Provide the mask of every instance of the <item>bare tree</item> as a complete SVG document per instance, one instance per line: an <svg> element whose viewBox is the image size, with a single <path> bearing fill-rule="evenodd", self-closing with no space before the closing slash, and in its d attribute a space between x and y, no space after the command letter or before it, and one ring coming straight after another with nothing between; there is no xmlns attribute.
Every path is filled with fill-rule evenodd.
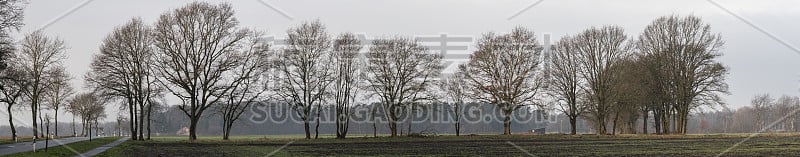
<svg viewBox="0 0 800 157"><path fill-rule="evenodd" d="M465 103L468 96L467 94L468 90L464 84L465 83L464 76L463 72L459 71L443 79L440 84L440 88L445 96L445 103L449 104L452 108L454 115L455 124L454 125L456 136L460 136L461 128L461 121Z"/></svg>
<svg viewBox="0 0 800 157"><path fill-rule="evenodd" d="M800 97L784 95L780 97L775 101L775 107L776 112L772 114L776 120L783 116L789 115L786 119L781 122L779 127L785 131L795 131L795 126L797 119L800 115L796 114L790 115L794 110L800 109Z"/></svg>
<svg viewBox="0 0 800 157"><path fill-rule="evenodd" d="M106 101L101 98L94 93L81 93L75 95L70 101L71 111L75 112L76 116L81 117L83 127L81 135L86 136L87 132L91 133L91 124L98 119L105 117L105 107L104 105Z"/></svg>
<svg viewBox="0 0 800 157"><path fill-rule="evenodd" d="M304 122L304 127L307 139L311 138L309 122L315 117L318 121L319 116L312 113L320 113L326 91L332 80L332 71L328 66L330 62L330 52L331 42L323 24L319 21L305 22L288 30L286 42L288 44L279 55L279 61L277 61L277 68L282 76L277 93L278 99L293 106L298 115ZM311 111L316 107L316 112Z"/></svg>
<svg viewBox="0 0 800 157"><path fill-rule="evenodd" d="M618 133L627 134L636 134L636 124L641 114L647 114L647 112L640 112L642 107L646 107L650 98L647 94L647 88L645 86L648 78L647 75L643 74L643 69L640 65L639 60L634 56L628 56L623 57L608 70L612 73L612 91L615 96L611 110L613 115L612 122L612 134Z"/></svg>
<svg viewBox="0 0 800 157"><path fill-rule="evenodd" d="M152 130L151 124L153 123L152 116L153 112L158 112L158 109L167 106L167 100L164 98L166 93L163 92L163 89L158 89L156 90L158 94L157 94L151 97L150 98L146 108L146 118L147 123L146 127L147 131L146 140L150 140L151 138L151 128Z"/></svg>
<svg viewBox="0 0 800 157"><path fill-rule="evenodd" d="M589 102L588 111L594 119L598 134L606 134L606 123L609 117L610 112L615 102L616 95L614 91L615 71L610 69L624 56L628 53L629 49L627 37L625 35L622 28L617 26L605 26L600 28L592 27L575 36L573 40L577 44L576 48L578 55L577 59L583 70L580 73L581 77L586 80L586 86L582 89L587 94Z"/></svg>
<svg viewBox="0 0 800 157"><path fill-rule="evenodd" d="M243 39L249 35L249 30L237 28L238 23L231 5L226 3L215 5L203 2L195 2L181 8L162 14L155 25L155 32L153 37L157 48L155 52L155 68L159 77L158 82L183 102L179 107L190 119L189 132L189 140L195 140L197 124L205 111L212 106L220 103L222 95L231 89L231 80L227 79L224 74L234 69L239 63L238 58L234 52L238 50Z"/></svg>
<svg viewBox="0 0 800 157"><path fill-rule="evenodd" d="M355 34L349 33L342 34L333 41L333 63L336 65L334 75L335 79L333 88L331 88L335 105L336 117L336 138L345 138L348 131L352 107L356 100L358 92L358 86L363 77L360 67L365 64L359 60L359 52L362 47L361 41L356 38Z"/></svg>
<svg viewBox="0 0 800 157"><path fill-rule="evenodd" d="M152 66L154 52L152 36L151 37L152 29L146 25L138 18L134 18L124 25L118 27L106 37L101 46L100 53L95 55L92 63L90 72L86 74L86 81L89 87L94 89L101 96L112 99L123 99L129 110L129 122L132 139L137 140L143 140L143 132L144 116L150 112L148 108L151 98L159 94L159 88L156 87L156 83Z"/></svg>
<svg viewBox="0 0 800 157"><path fill-rule="evenodd" d="M16 128L14 127L12 109L14 105L18 104L23 92L27 86L27 81L20 72L20 71L13 69L9 63L16 57L15 52L15 44L9 33L13 30L19 30L23 25L24 1L18 0L7 0L3 1L0 1L0 102L6 103L12 135L12 139L16 142Z"/></svg>
<svg viewBox="0 0 800 157"><path fill-rule="evenodd" d="M670 98L672 107L675 111L675 122L676 126L674 132L685 134L689 111L701 105L724 105L718 94L727 94L728 90L725 78L729 70L714 59L723 55L719 52L724 43L719 35L711 32L709 25L704 23L699 17L693 16L681 17L674 15L658 18L645 28L644 32L639 36L638 49L645 54L655 56L664 63L658 69L664 72L665 89Z"/></svg>
<svg viewBox="0 0 800 157"><path fill-rule="evenodd" d="M14 66L10 67L0 72L0 102L6 103L7 112L12 138L16 143L17 139L16 129L14 123L13 110L15 105L19 104L22 100L23 93L28 86L29 81L23 77L21 72L16 70Z"/></svg>
<svg viewBox="0 0 800 157"><path fill-rule="evenodd" d="M431 52L419 42L409 38L395 37L387 39L377 39L373 41L368 53L366 70L367 74L366 79L368 85L367 89L381 100L381 104L386 117L389 122L389 127L391 131L391 136L397 136L397 122L400 117L400 111L403 107L417 103L430 98L426 93L433 84L443 68L441 61L442 55Z"/></svg>
<svg viewBox="0 0 800 157"><path fill-rule="evenodd" d="M767 124L769 123L768 121L768 117L770 108L772 108L774 103L774 99L768 94L760 94L762 95L757 95L752 99L751 104L755 112L755 116L753 118L755 122L756 126L755 125L754 131L758 131L766 128Z"/></svg>
<svg viewBox="0 0 800 157"><path fill-rule="evenodd" d="M31 114L32 118L32 126L37 126L36 119L40 110L40 107L43 102L46 95L47 91L52 89L52 82L50 78L54 78L52 71L59 68L63 65L62 61L66 58L65 52L66 48L65 43L60 39L53 37L46 36L43 32L37 31L25 36L21 43L19 54L17 60L20 65L19 70L24 74L20 77L30 81L29 86L24 93L26 99L30 101ZM38 136L39 130L35 127L33 127L33 134Z"/></svg>
<svg viewBox="0 0 800 157"><path fill-rule="evenodd" d="M471 56L468 63L459 67L461 71L465 71L465 77L466 83L472 90L470 94L475 100L490 103L495 105L501 110L504 117L504 135L511 135L511 116L512 112L524 106L538 104L536 101L538 95L544 84L543 73L540 67L542 61L541 53L542 49L535 37L534 32L522 27L517 27L508 34L503 34L499 35L492 33L487 33L477 41L476 50Z"/></svg>
<svg viewBox="0 0 800 157"><path fill-rule="evenodd" d="M63 108L65 104L67 99L74 93L74 89L70 83L71 77L63 67L54 70L53 73L52 83L51 86L52 90L50 90L45 94L50 98L48 106L50 109L54 110L54 118L53 116L54 124L54 136L58 136L58 114L59 110Z"/></svg>
<svg viewBox="0 0 800 157"><path fill-rule="evenodd" d="M581 65L578 60L579 57L577 43L571 36L565 36L552 48L552 52L550 56L547 82L548 80L548 93L558 100L558 105L560 109L569 119L571 129L570 134L576 134L576 125L578 117L587 110L587 106L585 102L580 102L585 95L583 89L585 82L580 74L582 70Z"/></svg>
<svg viewBox="0 0 800 157"><path fill-rule="evenodd" d="M270 58L270 46L260 33L255 33L247 38L244 50L236 56L240 62L231 72L230 76L232 80L231 88L224 96L225 104L221 106L220 111L223 117L223 140L229 140L230 132L234 123L252 104L259 103L261 95L268 90L267 81L270 81L263 75L271 69Z"/></svg>

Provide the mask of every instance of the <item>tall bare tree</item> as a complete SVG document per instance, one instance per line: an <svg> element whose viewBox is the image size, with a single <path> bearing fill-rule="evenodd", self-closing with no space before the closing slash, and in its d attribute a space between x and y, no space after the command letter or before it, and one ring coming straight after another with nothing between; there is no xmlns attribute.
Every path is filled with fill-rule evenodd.
<svg viewBox="0 0 800 157"><path fill-rule="evenodd" d="M464 76L463 72L459 71L445 78L439 83L440 89L443 93L445 99L445 103L451 105L453 113L454 125L456 136L460 136L461 128L461 120L463 116L465 103L468 96L468 90L464 84L465 83Z"/></svg>
<svg viewBox="0 0 800 157"><path fill-rule="evenodd" d="M560 109L569 119L571 129L570 134L576 134L577 119L587 110L586 102L580 102L585 97L584 92L582 89L585 85L585 81L580 74L582 70L581 65L578 60L579 57L577 43L571 36L565 36L553 47L550 56L547 81L548 81L548 93L558 100L558 105Z"/></svg>
<svg viewBox="0 0 800 157"><path fill-rule="evenodd" d="M685 134L690 110L702 105L721 105L725 104L718 94L727 94L728 90L725 78L729 70L715 59L722 55L720 50L724 43L719 35L712 33L709 25L704 23L701 18L694 16L681 17L675 15L658 18L645 28L644 32L639 37L638 48L642 53L655 56L664 63L657 69L664 72L666 92L670 98L672 108L676 111L674 132Z"/></svg>
<svg viewBox="0 0 800 157"><path fill-rule="evenodd" d="M431 96L428 92L443 68L441 61L442 55L431 52L419 42L409 38L395 37L386 39L377 39L373 41L367 56L366 76L367 88L373 96L377 96L380 100L391 131L391 136L397 136L397 122L401 115L401 110L406 106L412 105L421 101L428 100Z"/></svg>
<svg viewBox="0 0 800 157"><path fill-rule="evenodd" d="M362 74L363 70L359 68L365 64L360 59L359 53L362 47L361 41L352 33L343 33L336 38L333 42L333 49L332 58L334 59L333 63L336 65L334 75L335 78L333 88L331 88L336 112L336 138L345 138L348 131L351 113L350 111L355 103L358 92L358 86L364 76Z"/></svg>
<svg viewBox="0 0 800 157"><path fill-rule="evenodd" d="M238 51L243 39L250 34L249 30L238 28L238 21L234 16L234 12L230 4L225 3L214 5L203 2L194 2L188 5L163 14L155 24L155 32L153 37L157 48L155 52L155 68L159 77L159 82L171 93L177 97L183 102L179 107L190 120L189 131L189 140L195 140L197 124L205 111L212 106L220 103L223 94L231 89L231 80L227 79L224 74L234 69L239 63L237 55L233 52Z"/></svg>
<svg viewBox="0 0 800 157"><path fill-rule="evenodd" d="M542 47L538 42L535 36L534 32L522 27L517 27L507 34L486 33L478 41L476 47L477 50L471 55L468 63L459 67L461 71L465 71L465 77L466 83L472 90L470 94L475 100L490 103L495 105L501 110L504 117L504 135L511 135L511 118L512 112L524 106L539 104L536 100L538 95L544 84L541 67L542 59L541 55Z"/></svg>
<svg viewBox="0 0 800 157"><path fill-rule="evenodd" d="M21 43L19 54L17 60L20 64L19 69L23 74L21 77L30 81L29 86L24 93L25 97L30 103L32 121L32 125L37 127L36 117L37 119L41 104L45 101L45 97L48 90L52 90L52 83L51 78L55 78L53 71L63 66L62 62L66 57L65 53L66 47L64 41L58 38L46 36L42 31L36 31L25 36ZM33 135L39 135L39 130L35 127L33 127Z"/></svg>
<svg viewBox="0 0 800 157"><path fill-rule="evenodd" d="M114 29L114 31L107 36L100 47L100 53L95 55L91 66L91 70L86 75L86 81L89 87L93 88L99 95L109 99L122 99L127 106L132 139L137 140L143 140L143 132L144 116L150 112L147 107L150 105L150 99L159 94L152 66L154 52L152 36L151 37L152 29L141 21L139 18L134 18L125 24Z"/></svg>
<svg viewBox="0 0 800 157"><path fill-rule="evenodd" d="M52 90L47 91L47 95L50 99L49 102L48 107L54 111L54 117L53 115L54 125L54 135L58 137L58 114L60 109L64 108L67 99L74 93L74 89L70 83L71 77L63 67L54 70L53 73L52 84L51 86Z"/></svg>
<svg viewBox="0 0 800 157"><path fill-rule="evenodd" d="M225 103L218 109L223 117L223 140L228 140L234 123L251 105L261 102L261 95L268 90L269 79L264 76L267 71L271 70L270 58L271 56L269 43L261 36L261 33L254 33L247 38L244 50L240 51L237 55L239 63L231 72L229 76L232 80L231 89L224 96Z"/></svg>
<svg viewBox="0 0 800 157"><path fill-rule="evenodd" d="M288 30L286 42L288 44L279 55L279 59L276 67L282 76L277 93L278 99L293 106L298 115L304 122L304 128L307 140L311 138L310 129L310 121L315 117L318 121L319 116L312 114L321 112L321 106L328 87L332 81L333 71L328 66L330 62L330 52L331 42L323 24L319 21L305 22ZM317 112L312 111L315 107Z"/></svg>
<svg viewBox="0 0 800 157"><path fill-rule="evenodd" d="M12 138L16 142L16 128L14 128L12 110L13 106L19 103L19 99L27 85L27 80L23 78L19 71L8 67L13 66L8 62L12 62L12 59L16 57L15 53L16 51L14 42L10 35L11 30L19 30L23 25L23 14L24 10L23 1L19 0L8 0L4 1L0 1L0 95L0 102L6 103L7 105L9 120L9 125L11 126Z"/></svg>
<svg viewBox="0 0 800 157"><path fill-rule="evenodd" d="M17 132L14 123L13 110L15 105L20 104L21 100L22 102L23 93L28 86L29 81L23 77L23 74L19 71L15 69L15 66L9 66L11 67L0 72L0 102L5 103L6 105L7 112L12 138L12 140L17 141Z"/></svg>
<svg viewBox="0 0 800 157"><path fill-rule="evenodd" d="M576 48L578 55L577 61L583 69L580 74L582 78L586 80L586 86L582 89L587 94L589 103L588 111L594 119L596 129L598 134L606 134L607 121L611 110L615 102L616 94L614 91L615 71L611 69L622 57L629 53L629 49L628 40L621 27L615 26L605 26L598 28L594 27L590 28L575 36L573 40L577 44Z"/></svg>

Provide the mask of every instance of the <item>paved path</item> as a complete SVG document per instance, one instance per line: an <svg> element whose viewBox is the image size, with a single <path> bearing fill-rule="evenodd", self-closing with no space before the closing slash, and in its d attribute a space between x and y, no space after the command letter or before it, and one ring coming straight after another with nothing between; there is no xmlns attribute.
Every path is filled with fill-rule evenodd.
<svg viewBox="0 0 800 157"><path fill-rule="evenodd" d="M89 157L94 156L103 152L120 144L128 140L131 137L124 137L126 138L122 138L115 141L93 149L89 151L82 154L77 155L74 157Z"/></svg>
<svg viewBox="0 0 800 157"><path fill-rule="evenodd" d="M19 143L0 145L0 155L6 155L24 152L32 151L32 143L30 142L21 142ZM53 147L80 141L88 140L88 137L71 137L69 138L63 138L50 140L49 143L48 147ZM45 146L45 141L39 140L38 140L36 144L37 151L38 150L43 149Z"/></svg>

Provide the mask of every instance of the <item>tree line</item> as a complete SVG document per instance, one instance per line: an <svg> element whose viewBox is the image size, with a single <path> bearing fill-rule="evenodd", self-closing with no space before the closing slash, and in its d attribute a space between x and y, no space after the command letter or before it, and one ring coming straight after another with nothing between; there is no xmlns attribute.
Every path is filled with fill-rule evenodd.
<svg viewBox="0 0 800 157"><path fill-rule="evenodd" d="M306 139L319 138L320 111L327 107L335 108L337 139L346 137L353 106L375 103L383 110L391 136L398 136L400 116L413 113L419 105L438 104L450 105L456 120L454 127L458 136L464 103L489 103L499 108L504 119L504 134L511 134L511 115L519 109L529 107L555 107L569 117L573 135L577 119L582 117L590 120L598 134L615 133L630 133L638 119L642 119L646 134L649 115L653 116L656 134L685 134L689 113L700 106L724 105L719 95L727 93L726 77L728 68L717 61L724 42L698 16L662 16L649 24L637 38L629 37L620 26L592 27L573 35L565 36L548 50L543 47L532 30L520 26L507 33L486 32L475 42L475 50L465 64L460 64L452 75L443 75L442 54L432 52L419 41L403 36L387 36L366 43L347 31L333 37L320 21L307 21L286 30L286 45L275 46L266 41L263 31L240 27L230 3L212 4L204 2L194 2L161 14L154 24L146 24L138 17L116 27L102 42L84 78L91 92L75 93L68 83L69 77L64 70L64 41L37 31L26 35L17 50L12 46L3 50L3 60L9 66L3 66L2 100L10 107L15 104L30 104L35 126L41 104L53 104L48 107L58 113L60 104L65 104L67 111L82 118L85 128L107 116L102 111L106 104L121 104L133 140L150 139L153 109L167 105L165 98L169 94L180 100L177 106L189 120L189 139L197 139L196 128L205 113L212 112L222 115L223 139L228 139L233 125L245 111L255 104L268 101L288 104L302 120Z"/></svg>

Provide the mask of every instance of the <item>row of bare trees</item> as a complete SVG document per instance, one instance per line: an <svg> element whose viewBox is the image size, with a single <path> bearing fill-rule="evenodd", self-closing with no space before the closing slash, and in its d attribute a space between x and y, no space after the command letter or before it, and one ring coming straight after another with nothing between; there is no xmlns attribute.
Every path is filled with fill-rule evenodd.
<svg viewBox="0 0 800 157"><path fill-rule="evenodd" d="M360 53L363 44L353 33L344 33L332 40L324 25L317 21L303 23L287 31L287 45L272 49L260 32L239 27L229 4L215 5L199 2L163 14L153 26L149 26L136 19L118 28L108 36L101 47L101 53L95 56L91 70L85 79L100 95L112 100L123 100L129 112L131 130L135 139L138 131L138 139L142 139L143 120L148 122L152 99L163 93L171 93L183 102L178 106L190 119L189 129L190 139L196 139L196 125L207 109L216 109L223 117L224 139L228 138L232 125L251 104L269 100L290 104L304 122L306 138L311 138L312 122L316 121L314 138L318 138L320 113L324 107L335 106L337 113L337 137L342 138L346 136L351 108L357 101L361 91L369 91L368 97L380 100L387 111L393 135L397 133L397 120L401 110L423 101L434 100L427 91L441 71L441 55L431 53L420 43L409 38L397 37L375 40L365 56Z"/></svg>
<svg viewBox="0 0 800 157"><path fill-rule="evenodd" d="M352 108L360 100L371 99L379 101L383 110L387 112L386 117L392 136L397 136L398 130L398 120L405 110L413 110L413 105L433 100L432 95L429 91L442 68L440 55L432 53L418 41L403 37L394 37L377 39L372 42L366 54L361 55L362 43L353 33L344 33L331 40L324 27L318 20L301 24L287 31L287 45L280 50L275 67L281 80L275 90L278 101L290 104L304 122L306 138L311 139L311 120L316 121L315 133L314 138L318 138L320 113L325 106L334 106L336 113L336 129L337 138L345 138L347 131Z"/></svg>
<svg viewBox="0 0 800 157"><path fill-rule="evenodd" d="M117 28L104 41L92 64L91 70L86 76L86 81L98 94L106 99L120 102L128 112L128 121L133 139L144 140L145 129L149 140L150 134L151 113L155 105L166 104L162 101L165 93L170 93L180 100L179 108L190 118L190 139L196 139L195 127L205 111L219 104L226 104L218 110L224 115L225 139L227 139L232 125L239 115L263 93L265 88L263 73L270 64L266 59L269 47L259 33L248 29L239 28L230 5L226 4L214 5L206 3L193 3L187 6L162 14L154 25L146 25L138 17Z"/></svg>
<svg viewBox="0 0 800 157"><path fill-rule="evenodd" d="M104 114L104 109L101 103L92 103L88 101L79 101L79 96L73 97L75 91L70 82L72 78L67 72L63 62L66 58L66 43L57 37L49 36L41 31L35 31L27 34L18 42L14 42L8 33L19 29L22 25L24 1L11 0L0 2L0 41L0 102L5 103L13 140L17 140L17 133L15 125L14 110L21 108L31 109L31 124L33 135L37 137L47 137L49 127L51 119L58 120L58 116L61 111L72 113L73 117L81 117L84 123L83 131L88 130L90 121L97 122ZM54 128L53 135L58 137L58 121ZM73 136L76 133L73 120ZM51 118L50 110L53 114Z"/></svg>
<svg viewBox="0 0 800 157"><path fill-rule="evenodd" d="M631 131L638 119L643 119L646 131L649 114L654 116L657 133L685 133L688 113L701 105L723 104L718 94L728 92L724 79L728 69L714 60L720 56L721 38L697 17L664 16L653 21L637 39L630 39L619 26L592 27L575 35L565 36L546 54L532 30L519 27L508 33L486 33L476 43L476 49L467 63L459 65L455 74L440 78L443 68L442 55L431 51L418 41L407 37L394 36L372 40L368 47L352 33L343 33L332 39L320 21L305 22L287 30L286 45L274 46L268 43L262 32L240 27L231 5L196 2L163 14L151 26L136 18L116 28L106 37L84 78L92 92L75 95L67 104L68 97L73 94L61 61L65 58L63 41L35 32L25 37L13 62L3 67L3 101L10 106L17 103L17 97L30 103L35 126L40 104L51 104L49 108L57 112L65 103L70 112L83 119L84 129L103 117L104 104L120 103L126 111L132 138L142 140L150 137L151 114L154 106L167 104L163 100L168 93L180 100L178 107L189 119L189 139L197 139L197 125L208 109L223 116L223 139L228 139L233 125L252 104L269 101L289 104L303 121L306 138L311 139L312 124L317 139L322 109L332 106L336 112L336 138L346 138L352 106L370 101L377 102L383 110L392 136L397 136L400 117L415 111L414 107L421 104L444 102L454 107L457 135L460 126L461 106L468 102L490 103L501 109L504 120L504 134L511 134L511 114L524 106L546 107L546 101L553 100L569 118L574 135L577 117L592 119L598 134L605 134L610 121L613 133Z"/></svg>
<svg viewBox="0 0 800 157"><path fill-rule="evenodd" d="M441 55L432 53L418 41L403 37L390 37L373 40L363 56L359 53L364 45L349 32L332 39L320 21L306 22L287 30L286 45L275 48L266 43L260 32L239 27L229 4L193 3L182 8L163 14L152 28L135 19L113 32L104 43L87 78L103 95L125 99L129 109L131 132L142 134L142 121L149 121L151 99L165 93L171 93L183 102L178 106L190 119L190 138L195 139L196 124L207 109L214 108L223 115L225 140L229 136L231 127L245 109L254 103L270 100L291 105L303 122L306 138L317 137L321 110L329 105L336 109L337 137L345 138L351 106L364 101L375 101L381 104L393 137L397 135L399 118L407 111L413 112L415 105L445 100L453 105L458 120L459 106L468 101L489 103L501 108L504 116L504 134L511 134L510 117L515 110L532 105L544 107L546 98L554 99L568 117L574 129L576 119L582 116L593 120L598 134L605 134L610 121L613 134L619 128L628 133L640 117L646 124L650 113L654 116L657 133L685 133L688 113L700 105L722 104L718 94L727 92L724 80L727 69L716 61L722 42L719 36L710 32L709 26L696 17L665 16L656 20L648 26L638 39L630 39L619 26L593 27L578 34L564 37L552 49L552 53L546 56L533 31L519 27L506 34L487 33L476 42L476 49L466 64L460 65L456 73L445 79L438 79L443 68Z"/></svg>
<svg viewBox="0 0 800 157"><path fill-rule="evenodd" d="M737 112L744 112L749 109L752 113L752 115L742 117L739 121L749 121L754 122L752 126L751 131L765 132L770 131L797 131L800 127L796 126L800 124L798 120L800 118L800 99L796 96L790 96L784 95L776 99L772 96L768 94L762 94L754 97L751 102L751 106L747 108L738 110Z"/></svg>
<svg viewBox="0 0 800 157"><path fill-rule="evenodd" d="M656 133L668 133L685 134L689 115L692 110L704 105L711 106L724 105L718 94L727 94L727 85L724 81L728 69L715 60L721 55L720 50L723 44L720 36L711 32L709 25L702 22L700 18L693 16L673 16L659 17L644 29L637 40L629 39L620 27L615 26L593 27L578 34L562 38L552 49L548 76L550 84L548 93L556 98L561 110L569 119L573 129L571 133L575 134L575 120L581 116L591 119L598 134L607 134L608 121L612 122L612 133L616 133L618 128L625 133L635 133L635 124L641 117L644 129L647 134L648 117L652 114L655 120Z"/></svg>

